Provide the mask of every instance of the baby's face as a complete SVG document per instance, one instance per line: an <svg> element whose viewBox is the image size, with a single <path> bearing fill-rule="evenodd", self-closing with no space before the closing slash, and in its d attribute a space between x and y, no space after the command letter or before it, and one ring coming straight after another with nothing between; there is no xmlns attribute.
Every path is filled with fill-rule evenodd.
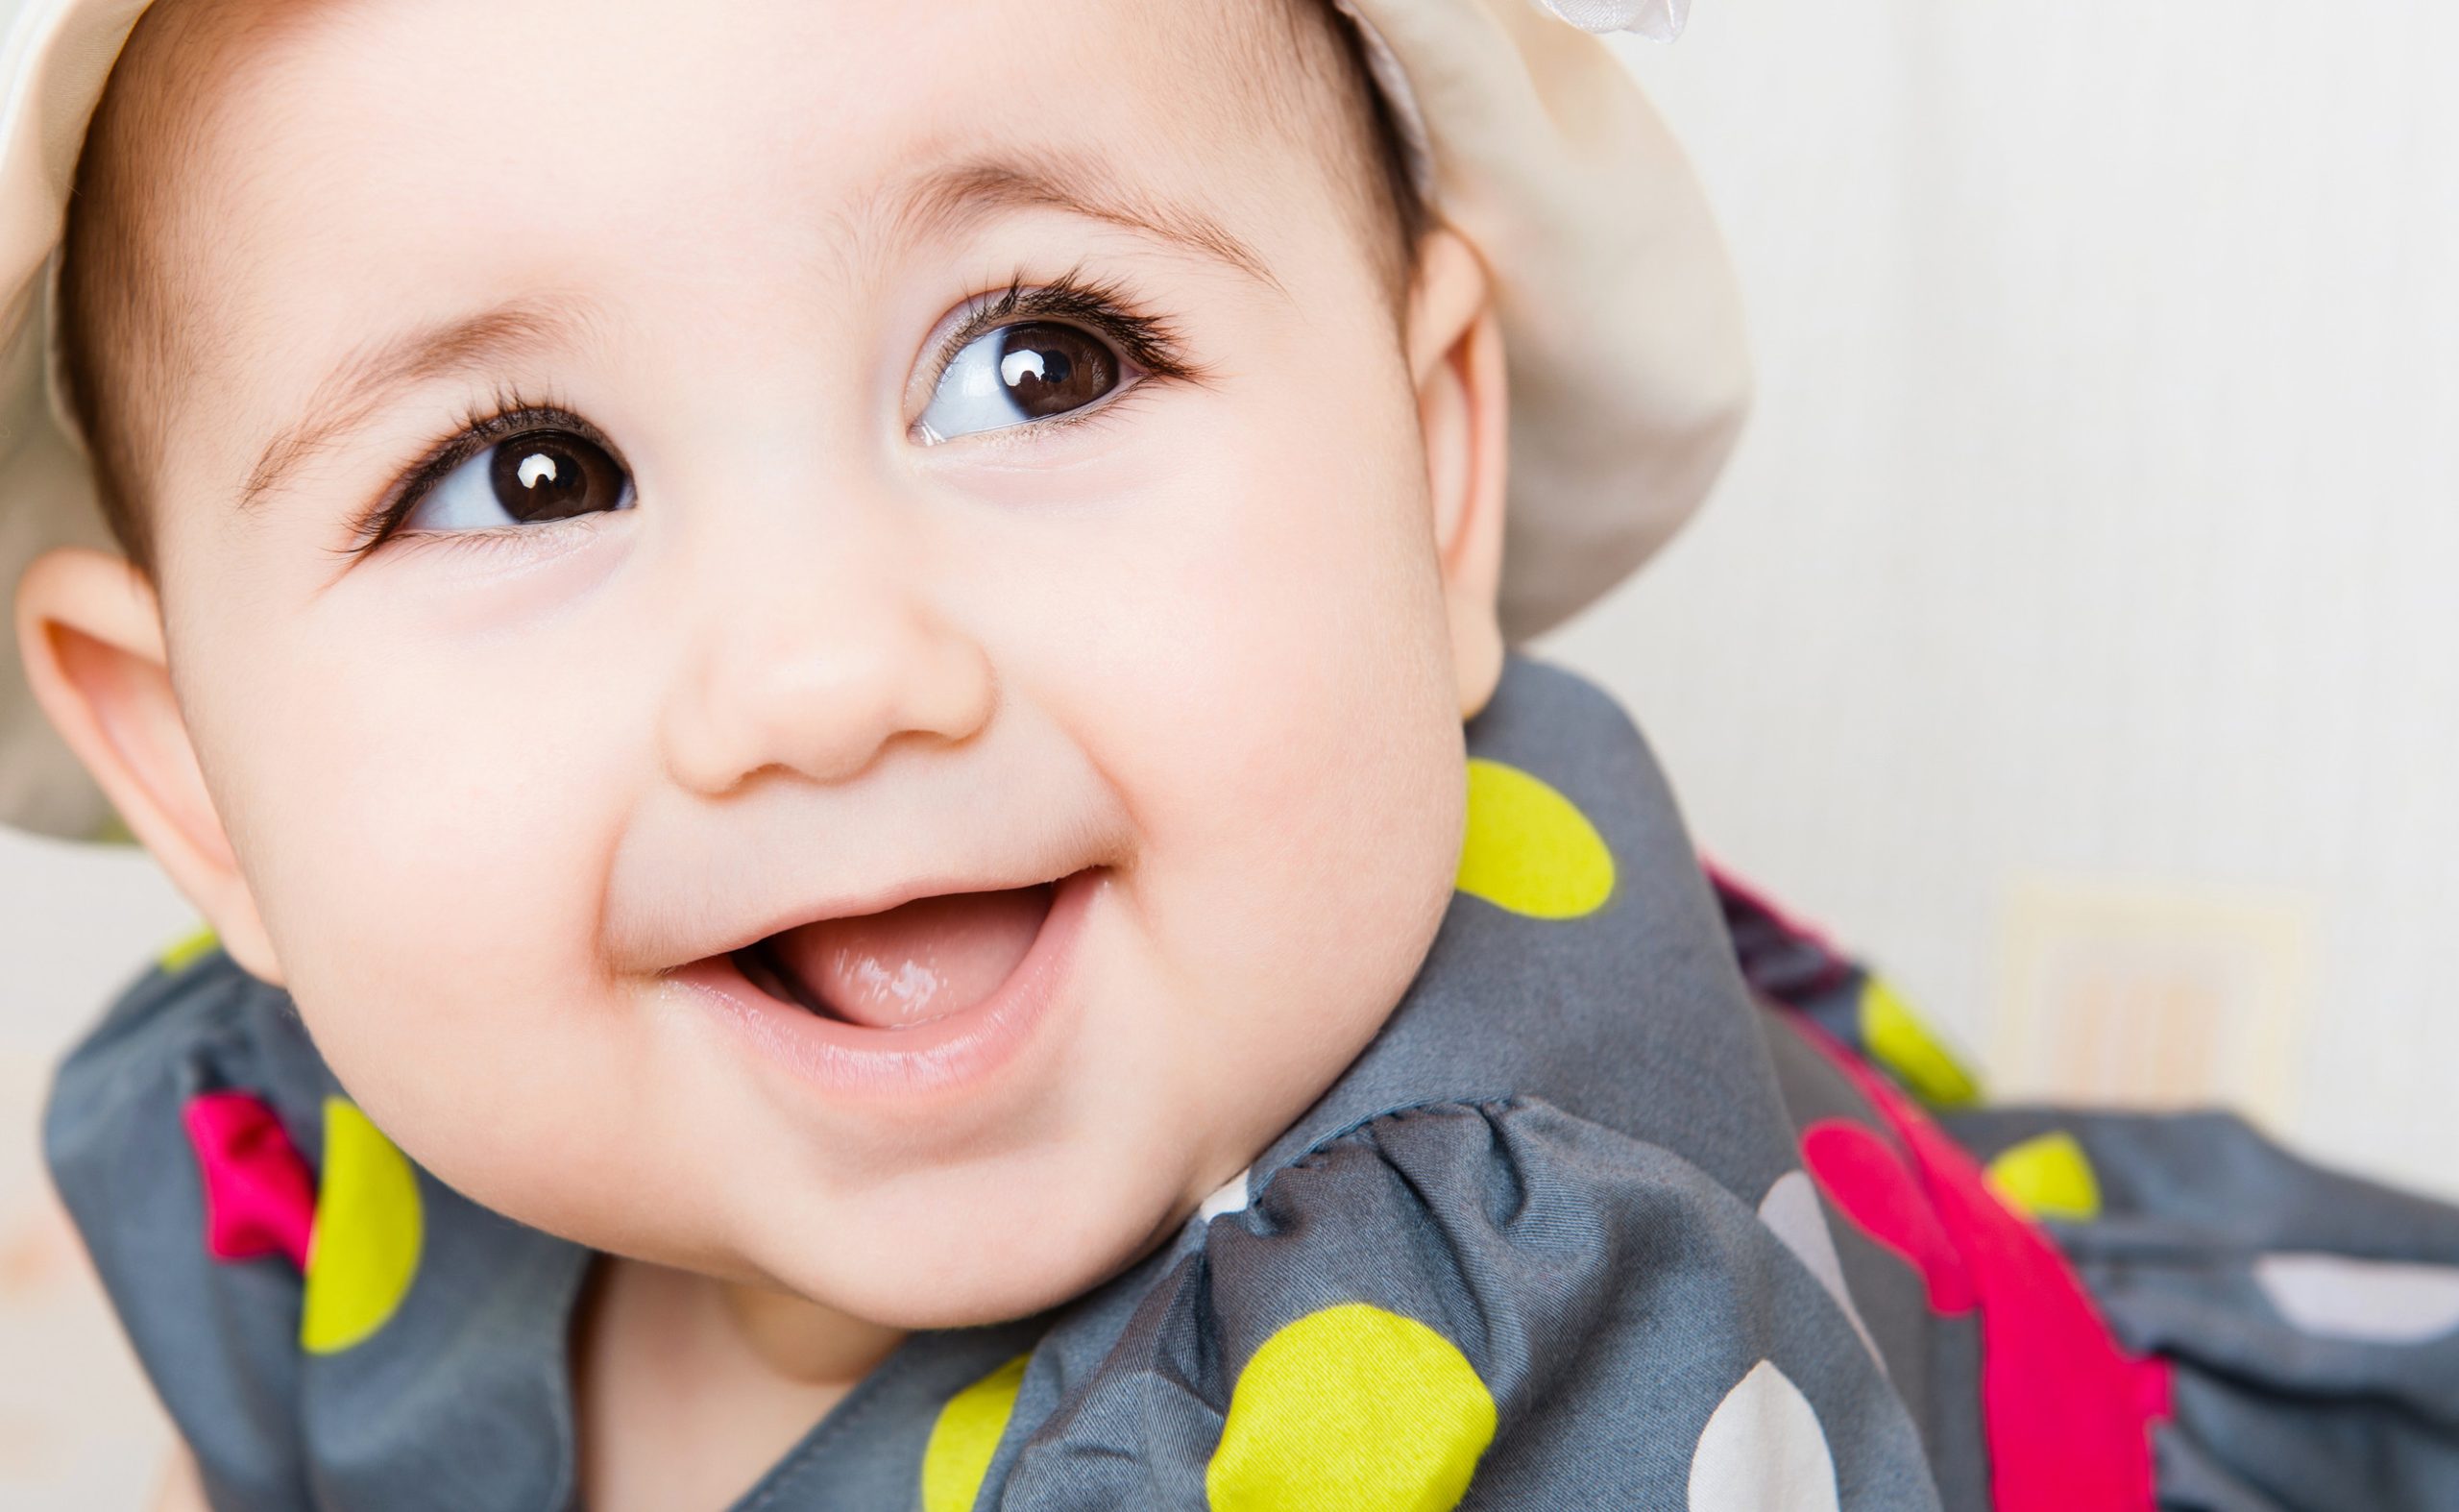
<svg viewBox="0 0 2459 1512"><path fill-rule="evenodd" d="M942 5L432 2L300 7L238 57L180 196L205 252L185 268L199 378L173 399L157 531L170 665L201 766L283 980L334 1070L375 1120L441 1179L499 1210L591 1245L788 1289L890 1324L934 1326L1025 1313L1083 1289L1143 1251L1304 1109L1377 1029L1419 965L1449 896L1462 826L1462 717L1486 692L1457 653L1411 354L1333 168L1256 99L1234 35L1273 24L1148 0L996 0Z"/></svg>

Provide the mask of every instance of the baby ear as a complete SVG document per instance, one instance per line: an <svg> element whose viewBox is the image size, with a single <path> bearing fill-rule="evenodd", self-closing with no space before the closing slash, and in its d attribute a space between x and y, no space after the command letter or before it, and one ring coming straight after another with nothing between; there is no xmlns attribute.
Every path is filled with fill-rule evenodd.
<svg viewBox="0 0 2459 1512"><path fill-rule="evenodd" d="M1505 654L1497 609L1503 548L1508 403L1502 338L1488 273L1474 248L1454 231L1438 225L1421 242L1418 273L1412 285L1405 354L1416 392L1431 499L1431 515L1464 720L1485 705L1498 681Z"/></svg>
<svg viewBox="0 0 2459 1512"><path fill-rule="evenodd" d="M205 783L169 675L158 597L143 575L121 557L85 547L56 549L37 558L18 581L14 630L29 681L45 714L133 832L209 923L233 960L256 977L279 985L280 979L270 942Z"/></svg>

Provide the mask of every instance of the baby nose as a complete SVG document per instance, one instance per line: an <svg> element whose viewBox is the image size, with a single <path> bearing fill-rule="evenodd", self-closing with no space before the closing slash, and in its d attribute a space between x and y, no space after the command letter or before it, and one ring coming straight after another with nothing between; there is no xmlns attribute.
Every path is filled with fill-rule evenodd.
<svg viewBox="0 0 2459 1512"><path fill-rule="evenodd" d="M697 656L688 660L669 704L664 736L667 764L675 781L693 791L716 796L767 768L790 770L816 781L838 781L864 769L889 743L907 735L961 742L989 721L997 685L985 647L892 575L846 571L818 573L767 571L749 583L737 579L714 607Z"/></svg>

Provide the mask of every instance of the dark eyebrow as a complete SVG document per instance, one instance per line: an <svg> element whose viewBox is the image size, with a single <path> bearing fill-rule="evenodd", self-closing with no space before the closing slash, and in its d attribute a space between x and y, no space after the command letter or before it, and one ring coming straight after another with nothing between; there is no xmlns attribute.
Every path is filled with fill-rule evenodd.
<svg viewBox="0 0 2459 1512"><path fill-rule="evenodd" d="M368 422L394 394L418 383L572 347L595 323L590 310L573 303L527 299L412 329L344 358L314 391L304 420L270 440L238 495L239 509L253 510L299 466ZM893 198L891 219L909 241L948 237L1003 209L1054 208L1115 225L1225 265L1285 294L1285 289L1251 247L1199 208L1141 198L1093 160L1051 154L971 159L932 168Z"/></svg>
<svg viewBox="0 0 2459 1512"><path fill-rule="evenodd" d="M306 407L308 418L274 436L252 470L237 500L241 510L253 510L297 467L368 421L391 396L407 387L455 373L473 371L572 345L591 323L584 309L569 303L522 300L425 326L346 356L319 385Z"/></svg>
<svg viewBox="0 0 2459 1512"><path fill-rule="evenodd" d="M894 219L900 232L913 241L950 235L1001 209L1047 207L1105 221L1230 266L1278 291L1286 292L1260 256L1209 215L1190 206L1163 203L1137 194L1093 159L1053 155L1031 155L975 159L933 168L908 186L897 199Z"/></svg>

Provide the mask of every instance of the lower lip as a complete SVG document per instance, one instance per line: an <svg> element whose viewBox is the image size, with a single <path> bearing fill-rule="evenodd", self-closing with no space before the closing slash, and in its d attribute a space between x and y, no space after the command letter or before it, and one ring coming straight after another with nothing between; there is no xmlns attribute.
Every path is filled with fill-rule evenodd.
<svg viewBox="0 0 2459 1512"><path fill-rule="evenodd" d="M1032 944L1006 980L979 1003L910 1028L878 1028L825 1018L756 988L724 954L703 959L672 972L667 978L716 1011L714 1016L756 1051L804 1082L833 1095L858 1097L906 1097L974 1087L1015 1060L1058 1004L1072 969L1085 914L1105 873L1089 867L1056 882L1050 906Z"/></svg>

